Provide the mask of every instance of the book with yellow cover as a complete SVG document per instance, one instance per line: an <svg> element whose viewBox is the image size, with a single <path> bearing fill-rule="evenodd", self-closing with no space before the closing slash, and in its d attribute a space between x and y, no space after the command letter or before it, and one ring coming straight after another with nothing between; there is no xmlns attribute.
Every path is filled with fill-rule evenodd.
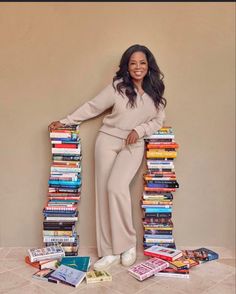
<svg viewBox="0 0 236 294"><path fill-rule="evenodd" d="M86 282L89 283L93 283L105 281L112 281L112 276L106 271L100 271L92 270L86 273Z"/></svg>

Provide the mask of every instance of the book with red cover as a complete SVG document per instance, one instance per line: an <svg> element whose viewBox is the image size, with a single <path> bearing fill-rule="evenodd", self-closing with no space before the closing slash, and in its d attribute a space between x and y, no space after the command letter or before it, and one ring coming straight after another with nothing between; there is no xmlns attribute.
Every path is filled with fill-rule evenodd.
<svg viewBox="0 0 236 294"><path fill-rule="evenodd" d="M154 245L155 246L151 246L151 247L144 250L144 255L149 256L156 257L160 258L164 260L171 261L175 260L179 258L183 255L182 251L177 249L167 248L162 246L158 246Z"/></svg>

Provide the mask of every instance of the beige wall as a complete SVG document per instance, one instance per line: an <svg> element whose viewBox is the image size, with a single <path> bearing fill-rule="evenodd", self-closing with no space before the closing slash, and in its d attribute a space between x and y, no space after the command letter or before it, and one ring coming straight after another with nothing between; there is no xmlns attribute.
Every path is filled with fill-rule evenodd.
<svg viewBox="0 0 236 294"><path fill-rule="evenodd" d="M42 244L42 209L46 201L47 185L50 163L50 144L47 129L48 124L52 121L62 118L84 102L90 99L109 83L118 67L119 60L125 49L136 43L146 45L154 54L161 69L165 73L166 95L168 102L166 124L174 127L177 141L180 145L179 155L175 162L176 170L180 188L175 194L174 205L174 233L177 246L183 245L234 246L234 225L235 213L234 180L235 175L234 162L234 96L235 92L234 75L235 56L234 37L235 3L100 3L0 3L0 85L1 169L0 173L1 185L1 216L0 246L38 246ZM84 122L81 128L83 155L83 188L80 215L79 231L81 239L81 246L95 246L94 189L94 167L93 154L95 138L103 116ZM141 210L138 202L142 193L142 175L144 168L144 163L131 185L133 201L134 220L140 246L142 242Z"/></svg>

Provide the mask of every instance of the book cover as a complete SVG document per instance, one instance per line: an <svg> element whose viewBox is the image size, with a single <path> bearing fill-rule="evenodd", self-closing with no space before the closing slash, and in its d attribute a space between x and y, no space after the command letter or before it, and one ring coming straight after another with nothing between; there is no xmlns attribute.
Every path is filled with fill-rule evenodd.
<svg viewBox="0 0 236 294"><path fill-rule="evenodd" d="M201 248L190 250L182 250L183 256L186 258L190 258L195 260L199 262L200 263L202 263L216 259L220 258L219 257L218 253L215 252L209 249L205 248Z"/></svg>
<svg viewBox="0 0 236 294"><path fill-rule="evenodd" d="M140 281L142 281L150 277L156 273L162 270L163 270L169 266L169 263L165 261L155 257L154 258L148 259L148 260L132 266L128 269L129 274L131 275Z"/></svg>
<svg viewBox="0 0 236 294"><path fill-rule="evenodd" d="M52 259L59 258L65 256L65 253L62 247L58 245L59 246L55 245L56 246L44 247L45 248L28 249L29 257L31 262L39 261L48 259Z"/></svg>
<svg viewBox="0 0 236 294"><path fill-rule="evenodd" d="M58 260L56 259L48 261L47 261L44 263L40 264L40 270L47 269L45 268L50 269L54 269L55 271Z"/></svg>
<svg viewBox="0 0 236 294"><path fill-rule="evenodd" d="M40 270L33 274L32 277L40 280L44 280L55 283L56 283L60 282L51 277L51 274L55 271L52 269L46 268L41 270Z"/></svg>
<svg viewBox="0 0 236 294"><path fill-rule="evenodd" d="M59 265L61 265L62 264L75 269L82 271L87 272L90 266L91 262L91 258L88 256L76 256L74 257L63 257L60 262Z"/></svg>
<svg viewBox="0 0 236 294"><path fill-rule="evenodd" d="M99 271L93 270L86 273L86 282L89 283L93 283L105 281L112 281L112 276L106 271Z"/></svg>
<svg viewBox="0 0 236 294"><path fill-rule="evenodd" d="M83 281L86 275L86 273L82 271L66 266L62 264L50 275L57 280L58 280L63 283L76 287Z"/></svg>
<svg viewBox="0 0 236 294"><path fill-rule="evenodd" d="M199 265L199 263L196 259L188 258L183 256L174 261L170 261L169 264L170 262L170 267L175 269L178 270L176 269L181 269L190 268L194 266Z"/></svg>
<svg viewBox="0 0 236 294"><path fill-rule="evenodd" d="M158 257L165 260L170 261L176 260L176 259L180 258L183 254L181 250L168 248L161 246L153 246L149 248L144 250L144 255L156 257Z"/></svg>
<svg viewBox="0 0 236 294"><path fill-rule="evenodd" d="M202 255L199 255L204 257L206 254L207 256L203 262L214 260L219 258L219 254L207 248L202 248L204 247L196 249L195 250L196 252Z"/></svg>

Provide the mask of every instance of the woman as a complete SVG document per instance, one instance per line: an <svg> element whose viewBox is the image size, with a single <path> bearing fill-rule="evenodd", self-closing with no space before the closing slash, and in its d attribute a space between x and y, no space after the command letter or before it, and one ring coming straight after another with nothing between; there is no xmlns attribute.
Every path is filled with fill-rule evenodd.
<svg viewBox="0 0 236 294"><path fill-rule="evenodd" d="M147 47L140 45L133 45L126 50L121 59L118 71L110 84L91 100L87 102L65 118L50 124L49 129L52 130L63 125L76 124L99 115L107 109L112 107L111 113L105 116L97 137L95 147L95 178L96 200L96 231L98 254L101 258L94 265L95 270L106 270L112 265L120 262L125 266L130 266L136 261L136 233L132 221L131 201L129 187L130 183L141 164L144 152L144 137L150 135L162 127L165 117L164 109L166 105L166 100L163 96L164 90L163 76L157 64L153 55Z"/></svg>

